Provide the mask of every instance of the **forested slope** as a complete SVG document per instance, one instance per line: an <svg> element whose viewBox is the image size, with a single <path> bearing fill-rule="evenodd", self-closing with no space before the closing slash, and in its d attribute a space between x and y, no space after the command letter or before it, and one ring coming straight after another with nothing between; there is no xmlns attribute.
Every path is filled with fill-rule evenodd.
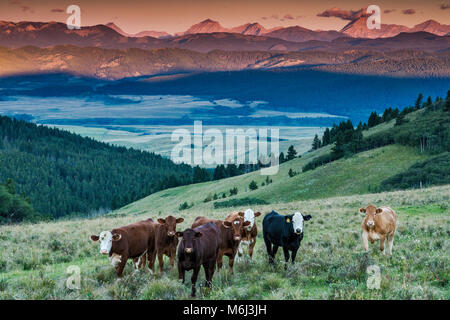
<svg viewBox="0 0 450 320"><path fill-rule="evenodd" d="M160 190L192 182L192 167L185 165L178 165L167 159L151 153L110 145L64 131L0 116L0 183L4 183L11 178L16 185L17 193L27 195L36 211L42 214L56 218L71 214L87 214L103 209L114 209Z"/></svg>

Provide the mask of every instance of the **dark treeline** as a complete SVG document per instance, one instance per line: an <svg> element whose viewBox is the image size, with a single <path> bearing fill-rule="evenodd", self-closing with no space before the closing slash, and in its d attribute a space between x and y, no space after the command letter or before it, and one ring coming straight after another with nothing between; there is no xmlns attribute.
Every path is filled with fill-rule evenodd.
<svg viewBox="0 0 450 320"><path fill-rule="evenodd" d="M260 169L261 165L260 163L254 164L242 164L238 165L231 163L226 165L217 165L215 169L210 169L202 168L198 166L194 167L193 174L193 183L198 183L205 182L213 180L218 180L222 179L236 176L255 171Z"/></svg>
<svg viewBox="0 0 450 320"><path fill-rule="evenodd" d="M178 165L167 159L152 153L110 145L64 131L2 116L0 120L0 183L10 179L14 182L18 193L27 195L31 204L41 217L57 218L72 214L87 214L102 210L115 209L162 189L192 183L193 169L187 165Z"/></svg>
<svg viewBox="0 0 450 320"><path fill-rule="evenodd" d="M355 128L351 120L343 121L338 125L334 125L331 129L327 128L324 132L322 139L315 137L312 144L312 149L314 150L327 145L334 144L331 153L318 157L308 163L303 167L303 171L311 170L319 166L356 153L395 143L419 148L421 152L438 153L450 150L450 89L445 100L439 97L433 102L430 96L424 103L422 94L419 94L414 106L407 107L402 110L389 108L385 110L383 114L379 116L376 111L371 113L367 123L360 123ZM363 131L383 123L388 122L395 119L394 127L374 134L366 138L363 137ZM410 122L405 116L409 113L423 109L422 114Z"/></svg>
<svg viewBox="0 0 450 320"><path fill-rule="evenodd" d="M197 166L194 168L193 177L193 183L206 182L206 181L217 180L236 176L248 173L259 170L262 168L270 166L272 164L264 164L259 160L258 163L252 164L241 164L237 165L232 163L225 165L217 165L213 171ZM297 152L292 144L288 149L286 157L282 151L278 156L279 164L280 164L296 158Z"/></svg>

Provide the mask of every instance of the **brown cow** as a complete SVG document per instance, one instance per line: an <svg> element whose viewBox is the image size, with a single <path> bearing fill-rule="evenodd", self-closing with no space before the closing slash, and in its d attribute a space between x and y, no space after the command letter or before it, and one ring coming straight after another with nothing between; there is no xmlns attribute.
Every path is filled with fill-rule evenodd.
<svg viewBox="0 0 450 320"><path fill-rule="evenodd" d="M397 222L397 215L392 208L385 206L378 208L372 205L370 205L365 208L360 208L360 213L365 213L365 217L362 224L363 233L362 234L364 249L368 252L368 240L372 243L376 240L380 240L380 250L385 254L384 246L387 239L389 254L390 256L392 253L392 249Z"/></svg>
<svg viewBox="0 0 450 320"><path fill-rule="evenodd" d="M244 217L244 222L248 221L250 224L242 229L241 237L241 241L239 245L236 260L237 261L243 256L244 252L243 247L247 247L247 251L251 260L252 258L253 252L258 232L256 223L255 222L255 218L261 215L261 212L255 212L251 209L247 209L244 213L242 212L233 212L228 215L225 220L232 220L239 216Z"/></svg>
<svg viewBox="0 0 450 320"><path fill-rule="evenodd" d="M197 227L210 222L214 222L217 226L221 232L221 242L218 255L217 262L218 269L222 268L223 262L223 256L226 255L229 259L229 264L230 272L233 273L233 269L234 261L241 238L242 228L248 226L251 222L244 222L242 216L238 215L239 216L229 220L225 220L209 219L205 217L197 217L192 225L193 229Z"/></svg>
<svg viewBox="0 0 450 320"><path fill-rule="evenodd" d="M147 255L149 268L153 273L156 254L155 239L155 224L152 219L148 219L142 221L121 227L108 231L102 231L99 236L95 235L91 235L91 240L96 241L100 240L100 253L104 254L108 254L111 263L116 270L117 276L121 279L124 268L128 259L133 259L134 265L137 270L145 264L145 260Z"/></svg>
<svg viewBox="0 0 450 320"><path fill-rule="evenodd" d="M178 267L179 277L184 285L186 271L193 270L193 273L191 278L192 290L191 296L195 297L195 287L200 267L203 265L206 281L205 286L211 288L212 279L215 269L221 238L219 229L215 223L211 222L193 229L187 229L183 232L177 232L177 236L182 238L181 242L178 248Z"/></svg>
<svg viewBox="0 0 450 320"><path fill-rule="evenodd" d="M175 259L178 242L178 238L176 236L176 224L181 223L185 220L182 218L176 218L170 215L165 219L159 218L156 227L156 249L158 258L159 268L160 273L162 273L164 264L163 255L169 256L171 268L172 266L173 268Z"/></svg>

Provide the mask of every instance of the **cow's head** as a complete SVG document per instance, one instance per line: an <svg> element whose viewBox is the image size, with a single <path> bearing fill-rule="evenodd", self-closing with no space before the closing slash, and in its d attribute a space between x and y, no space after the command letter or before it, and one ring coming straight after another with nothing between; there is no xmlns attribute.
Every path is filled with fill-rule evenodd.
<svg viewBox="0 0 450 320"><path fill-rule="evenodd" d="M202 233L201 232L197 232L194 230L189 228L182 232L176 232L176 236L178 237L182 237L182 238L181 242L184 248L184 253L189 254L195 253L196 243L198 238L202 237Z"/></svg>
<svg viewBox="0 0 450 320"><path fill-rule="evenodd" d="M114 233L114 234L109 231L102 231L99 236L95 235L91 235L91 240L94 241L100 241L100 253L103 254L109 254L111 250L113 242L114 241L120 241L122 237L122 235L117 233Z"/></svg>
<svg viewBox="0 0 450 320"><path fill-rule="evenodd" d="M233 220L234 221L229 221L227 220L223 221L223 225L227 228L231 228L233 231L233 239L236 241L240 241L243 228L249 226L251 222L247 221L244 222L243 215L242 211L240 212L238 217ZM242 213L242 217L241 214L241 213Z"/></svg>
<svg viewBox="0 0 450 320"><path fill-rule="evenodd" d="M160 218L159 217L158 222L162 225L166 226L167 230L167 236L172 237L174 237L176 233L176 225L177 223L181 223L185 220L182 218L176 218L170 215L168 217L164 219Z"/></svg>
<svg viewBox="0 0 450 320"><path fill-rule="evenodd" d="M311 219L311 215L304 215L300 212L296 212L292 215L289 215L285 216L285 222L287 223L288 227L289 233L294 233L297 235L301 235L303 232L303 222Z"/></svg>
<svg viewBox="0 0 450 320"><path fill-rule="evenodd" d="M375 222L374 219L376 215L382 212L382 209L376 207L372 205L369 205L365 208L360 208L360 212L364 214L365 216L366 225L368 228L372 228L375 226Z"/></svg>
<svg viewBox="0 0 450 320"><path fill-rule="evenodd" d="M251 209L247 209L244 213L240 212L239 213L240 216L243 216L244 220L244 222L250 222L250 224L246 227L248 231L251 231L255 223L255 218L261 215L261 212L256 212L256 213L252 210Z"/></svg>

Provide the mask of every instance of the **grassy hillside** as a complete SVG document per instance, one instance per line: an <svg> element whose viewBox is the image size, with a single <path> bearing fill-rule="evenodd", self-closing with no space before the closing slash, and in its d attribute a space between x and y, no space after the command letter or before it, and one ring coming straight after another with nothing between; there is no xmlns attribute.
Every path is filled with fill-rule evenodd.
<svg viewBox="0 0 450 320"><path fill-rule="evenodd" d="M259 233L252 263L241 262L235 264L235 274L231 276L225 268L216 273L213 279L213 290L209 292L198 290L198 299L450 299L449 281L450 277L448 266L450 261L448 235L450 220L449 196L450 185L425 189L360 195L301 201L252 207L265 213L275 209L284 215L300 209L313 217L305 226L305 234L295 265L284 272L282 250L278 252L274 269L268 265L261 232ZM183 285L177 280L177 271L168 269L167 260L163 275L151 275L148 271L134 272L132 264L128 263L122 281L116 281L115 273L107 258L99 254L98 244L90 241L88 236L149 217L155 218L172 213L171 207L160 206L161 213L156 213L150 203L147 208L124 215L103 217L86 220L75 220L46 223L5 226L0 229L0 299L188 299L190 292L190 282ZM378 247L372 245L369 254L363 252L360 225L363 218L357 210L369 203L377 205L390 204L399 215L399 223L391 260L380 254ZM196 215L206 215L221 219L233 209L211 210L205 206L191 211L184 211L176 215L186 218L179 229L189 227ZM365 270L371 265L379 265L381 273L381 290L368 290L366 283L368 275ZM81 290L66 289L67 271L68 266L79 266L81 273ZM199 277L198 284L204 283L203 270ZM257 223L260 231L262 218L258 218Z"/></svg>
<svg viewBox="0 0 450 320"><path fill-rule="evenodd" d="M268 178L273 182L267 185L266 176L261 175L259 171L227 179L199 184L189 185L158 192L118 210L115 214L126 214L146 211L149 207L156 211L169 209L176 212L180 205L185 202L192 206L191 212L203 207L213 211L214 203L228 201L243 204L241 199L250 199L251 203L262 201L266 203L279 203L300 200L323 198L346 195L361 194L384 190L383 181L387 181L398 175L407 174L412 166L428 161L437 155L436 153L420 152L418 146L409 141L406 145L393 144L350 155L317 168L313 170L302 172L304 166L314 160L330 153L334 145L328 145L303 155L280 165L278 173ZM447 113L440 110L434 111L422 109L406 114L404 125L395 127L396 119L391 120L362 131L364 139L388 135L397 135L410 136L418 133L410 133L414 127L424 127L423 120L431 128L433 123L441 121L448 121ZM249 185L254 180L258 186L257 190L250 190ZM212 198L216 193L219 199L205 203L205 198ZM229 191L233 188L238 188L238 194L231 196ZM289 174L290 170L298 173L291 178ZM221 197L225 192L227 199Z"/></svg>
<svg viewBox="0 0 450 320"><path fill-rule="evenodd" d="M117 214L128 214L144 212L150 208L156 213L160 211L177 211L180 204L186 201L190 204L194 203L193 207L189 210L194 212L200 208L212 210L214 201L206 203L202 201L210 194L225 192L229 195L229 188L238 187L238 195L217 200L217 202L232 199L236 199L248 197L262 199L270 203L276 203L310 199L324 198L336 196L368 193L379 188L381 181L405 170L418 161L429 157L410 147L393 145L364 152L347 159L342 159L308 172L298 174L290 179L288 172L290 168L301 173L301 168L311 159L328 151L328 147L310 153L280 165L279 172L275 175L269 177L274 181L270 184L262 187L261 184L267 176L262 176L259 171L235 177L222 180L178 187L159 192L126 206L114 213ZM254 191L250 191L248 186L253 179L258 183L259 188Z"/></svg>

